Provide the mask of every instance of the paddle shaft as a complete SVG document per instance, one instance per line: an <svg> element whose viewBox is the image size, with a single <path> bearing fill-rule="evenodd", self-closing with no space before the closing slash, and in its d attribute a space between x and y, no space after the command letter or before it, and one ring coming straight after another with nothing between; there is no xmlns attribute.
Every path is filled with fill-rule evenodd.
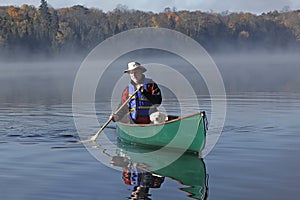
<svg viewBox="0 0 300 200"><path fill-rule="evenodd" d="M113 115L114 115L118 114L121 110L131 99L140 89L142 86L138 88L137 88L133 94L129 96L125 102L117 109L118 110L114 112L105 123L97 132L90 140L93 141L95 141L99 135L104 129L112 120L113 119Z"/></svg>

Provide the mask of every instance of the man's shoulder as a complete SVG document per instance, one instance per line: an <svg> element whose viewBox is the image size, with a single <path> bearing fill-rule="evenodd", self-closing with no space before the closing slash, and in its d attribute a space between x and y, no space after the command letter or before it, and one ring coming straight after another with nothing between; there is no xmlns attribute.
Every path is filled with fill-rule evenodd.
<svg viewBox="0 0 300 200"><path fill-rule="evenodd" d="M128 86L124 88L123 93L127 92L128 94L129 88Z"/></svg>
<svg viewBox="0 0 300 200"><path fill-rule="evenodd" d="M145 78L146 85L147 84L151 84L156 83L150 78Z"/></svg>

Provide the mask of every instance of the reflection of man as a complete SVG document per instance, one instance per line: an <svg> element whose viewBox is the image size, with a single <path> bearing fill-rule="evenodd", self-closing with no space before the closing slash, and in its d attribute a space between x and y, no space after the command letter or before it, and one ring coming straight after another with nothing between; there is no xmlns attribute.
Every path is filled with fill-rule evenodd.
<svg viewBox="0 0 300 200"><path fill-rule="evenodd" d="M148 187L140 186L135 186L132 193L131 192L131 196L127 199L132 200L151 200L151 198L149 198L150 194L148 194L149 190L149 188Z"/></svg>
<svg viewBox="0 0 300 200"><path fill-rule="evenodd" d="M164 181L164 177L154 174L146 170L146 165L145 165L141 163L137 163L131 162L128 158L119 156L114 156L111 161L111 165L122 167L123 171L122 178L125 184L133 186L133 190L129 199L137 199L150 200L149 196L152 196L149 193L150 188L160 188L161 185Z"/></svg>

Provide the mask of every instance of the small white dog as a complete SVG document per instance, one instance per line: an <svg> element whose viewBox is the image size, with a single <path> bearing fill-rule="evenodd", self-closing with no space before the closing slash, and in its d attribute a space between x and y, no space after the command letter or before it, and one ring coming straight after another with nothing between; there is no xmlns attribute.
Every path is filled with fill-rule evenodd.
<svg viewBox="0 0 300 200"><path fill-rule="evenodd" d="M168 116L165 114L158 111L156 112L152 112L154 113L150 114L150 119L152 123L157 124L162 123L168 120Z"/></svg>

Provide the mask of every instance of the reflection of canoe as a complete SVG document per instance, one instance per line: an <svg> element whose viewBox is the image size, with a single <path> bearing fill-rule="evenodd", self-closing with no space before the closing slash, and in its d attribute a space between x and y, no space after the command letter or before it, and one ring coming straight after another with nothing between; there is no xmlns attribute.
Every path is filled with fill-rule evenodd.
<svg viewBox="0 0 300 200"><path fill-rule="evenodd" d="M200 112L188 116L175 118L170 116L170 120L160 124L128 124L120 122L117 123L117 131L121 140L134 144L148 145L149 146L160 147L177 148L192 152L200 152L204 148L205 142L206 131L205 116L205 112Z"/></svg>
<svg viewBox="0 0 300 200"><path fill-rule="evenodd" d="M187 192L189 197L202 200L207 198L207 184L206 169L204 161L196 155L186 153L180 156L178 156L176 152L171 151L159 152L152 156L148 156L147 153L149 153L149 149L144 149L136 147L123 143L119 143L121 150L118 154L123 156L132 162L138 163L146 168L154 174L164 177L168 177L181 183L183 186L180 190ZM167 164L170 160L175 160L172 162Z"/></svg>
<svg viewBox="0 0 300 200"><path fill-rule="evenodd" d="M162 176L169 177L180 182L181 184L187 186L180 188L180 189L188 193L190 197L197 199L206 199L207 194L206 177L206 169L203 160L194 155L189 154L185 154L182 156L167 167L155 171L155 173L160 175Z"/></svg>

